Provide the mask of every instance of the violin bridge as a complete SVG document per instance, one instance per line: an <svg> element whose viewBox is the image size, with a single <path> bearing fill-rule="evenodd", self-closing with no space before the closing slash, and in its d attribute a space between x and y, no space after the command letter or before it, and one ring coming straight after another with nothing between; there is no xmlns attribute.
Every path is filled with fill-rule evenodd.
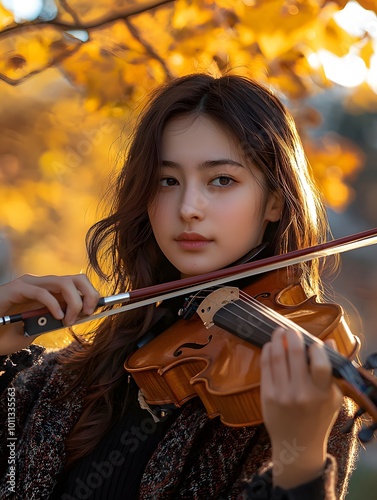
<svg viewBox="0 0 377 500"><path fill-rule="evenodd" d="M211 293L202 301L197 309L197 313L202 320L207 329L214 325L213 318L217 311L226 305L239 299L239 289L236 287L223 287L216 290Z"/></svg>

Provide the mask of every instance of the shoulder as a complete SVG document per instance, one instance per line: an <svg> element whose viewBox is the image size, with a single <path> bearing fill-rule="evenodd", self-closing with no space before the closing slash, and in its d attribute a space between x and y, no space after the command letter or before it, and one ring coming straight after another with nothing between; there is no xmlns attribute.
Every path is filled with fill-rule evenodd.
<svg viewBox="0 0 377 500"><path fill-rule="evenodd" d="M30 346L19 351L6 356L0 356L0 393L4 392L6 388L17 376L21 372L39 364L45 349L41 346L32 344Z"/></svg>
<svg viewBox="0 0 377 500"><path fill-rule="evenodd" d="M53 375L63 377L59 358L67 352L68 348L59 349L59 350L48 351L40 345L33 344L26 348L21 350L8 356L5 356L0 359L0 394L10 385L18 390L29 390L41 388Z"/></svg>

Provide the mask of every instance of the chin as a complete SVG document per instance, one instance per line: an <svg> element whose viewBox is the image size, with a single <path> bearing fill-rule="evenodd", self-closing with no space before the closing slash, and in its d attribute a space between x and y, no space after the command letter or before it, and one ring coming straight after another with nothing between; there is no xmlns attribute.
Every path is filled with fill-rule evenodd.
<svg viewBox="0 0 377 500"><path fill-rule="evenodd" d="M194 268L189 268L185 267L180 269L182 279L183 278L194 277L200 275L215 271L219 269L221 269L221 267L206 266L202 266Z"/></svg>

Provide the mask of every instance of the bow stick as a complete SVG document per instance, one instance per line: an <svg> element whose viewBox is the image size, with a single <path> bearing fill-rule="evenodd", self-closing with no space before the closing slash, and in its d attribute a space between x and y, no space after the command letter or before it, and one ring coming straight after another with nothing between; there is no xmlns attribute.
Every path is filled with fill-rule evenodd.
<svg viewBox="0 0 377 500"><path fill-rule="evenodd" d="M81 318L73 325L77 325L127 311L136 308L159 302L171 298L199 291L209 287L215 287L231 281L253 276L311 260L325 257L372 245L377 244L377 228L361 232L307 248L297 250L284 254L278 255L196 276L126 292L111 296L100 298L97 307L110 306L120 304L126 304L120 307L105 311ZM0 326L20 321L24 322L26 336L37 335L50 331L65 328L62 321L54 319L46 307L41 309L0 317Z"/></svg>

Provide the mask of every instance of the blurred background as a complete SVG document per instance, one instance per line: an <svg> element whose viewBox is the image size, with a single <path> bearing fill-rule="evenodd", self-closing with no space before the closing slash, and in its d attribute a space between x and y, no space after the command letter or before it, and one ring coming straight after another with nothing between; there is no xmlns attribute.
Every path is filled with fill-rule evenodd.
<svg viewBox="0 0 377 500"><path fill-rule="evenodd" d="M108 182L121 164L132 124L148 94L154 87L173 77L201 71L219 75L229 72L250 76L271 87L282 97L294 115L315 177L325 200L334 236L339 237L377 227L377 1L313 0L109 0L2 0L0 8L0 283L26 272L37 274L69 274L85 270L86 262L84 239L87 228L101 216ZM346 309L353 332L363 337L362 358L377 350L377 248L372 246L342 255L342 265L337 275L328 280L334 299ZM350 486L349 500L376 498L377 478L377 446L371 442L362 452ZM61 330L38 339L48 347L62 346L70 340Z"/></svg>

